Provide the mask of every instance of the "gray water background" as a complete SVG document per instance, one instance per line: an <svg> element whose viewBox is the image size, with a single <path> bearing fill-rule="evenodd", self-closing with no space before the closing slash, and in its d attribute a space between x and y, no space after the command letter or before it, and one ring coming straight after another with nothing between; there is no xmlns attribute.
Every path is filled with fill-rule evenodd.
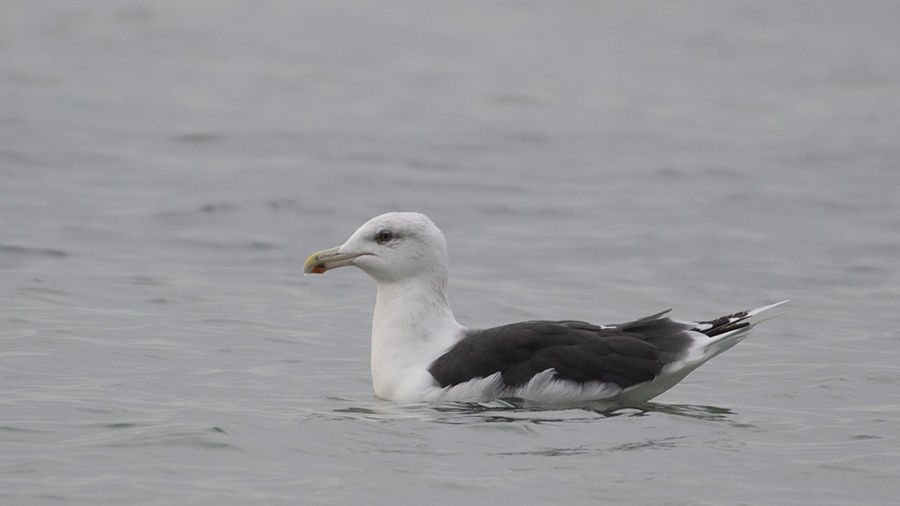
<svg viewBox="0 0 900 506"><path fill-rule="evenodd" d="M496 2L86 1L10 0L0 5L0 501L4 504L408 504L851 505L896 504L900 486L900 8L898 2ZM368 337L375 283L353 268L302 278L301 263L314 251L338 245L365 220L392 209L424 211L444 230L451 248L451 300L460 323L477 328L530 318L574 318L612 324L674 306L676 318L707 318L790 298L785 315L765 323L748 339L645 407L605 413L588 410L528 410L512 406L398 405L373 398L368 367Z"/></svg>

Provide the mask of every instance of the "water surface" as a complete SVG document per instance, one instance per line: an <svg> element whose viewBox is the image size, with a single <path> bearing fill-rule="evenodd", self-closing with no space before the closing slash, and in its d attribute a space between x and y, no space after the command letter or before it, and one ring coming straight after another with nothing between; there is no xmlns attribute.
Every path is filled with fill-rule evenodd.
<svg viewBox="0 0 900 506"><path fill-rule="evenodd" d="M455 3L447 6L400 1L374 4L94 1L89 3L40 0L5 4L0 25L0 497L8 504L418 504L721 504L893 505L900 490L900 198L900 11L893 2L799 4L755 1L719 5L696 2ZM394 209L424 211L445 231L452 259L451 299L459 322L475 328L531 318L573 318L612 324L674 307L676 318L708 318L789 298L785 313L645 407L551 410L498 402L485 405L397 405L372 397L367 344L375 284L352 268L302 278L300 269L308 253L340 244L367 218Z"/></svg>

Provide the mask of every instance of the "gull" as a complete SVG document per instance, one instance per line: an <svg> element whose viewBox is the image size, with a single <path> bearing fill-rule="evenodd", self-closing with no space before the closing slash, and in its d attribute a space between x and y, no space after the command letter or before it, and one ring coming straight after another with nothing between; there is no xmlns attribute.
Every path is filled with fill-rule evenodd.
<svg viewBox="0 0 900 506"><path fill-rule="evenodd" d="M760 320L757 315L786 301L705 321L680 321L669 318L666 311L622 324L597 325L575 320L518 322L485 329L469 329L457 323L448 300L449 255L443 234L428 217L419 213L385 213L364 223L343 245L312 254L304 264L303 274L321 273L344 266L354 266L366 272L378 284L371 334L371 370L374 392L380 398L401 402L461 401L482 402L500 398L518 398L551 405L605 400L624 404L645 402L671 388L697 367L743 340Z"/></svg>

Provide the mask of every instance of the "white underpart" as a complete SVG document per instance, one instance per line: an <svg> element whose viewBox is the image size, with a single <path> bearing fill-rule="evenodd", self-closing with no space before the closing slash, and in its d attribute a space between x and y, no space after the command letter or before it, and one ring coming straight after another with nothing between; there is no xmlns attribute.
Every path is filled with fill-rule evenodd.
<svg viewBox="0 0 900 506"><path fill-rule="evenodd" d="M651 381L632 386L624 390L617 400L624 402L643 402L658 396L678 383L694 370L710 359L732 347L745 338L752 327L746 327L711 338L699 332L690 331L695 340L683 359L666 365L658 376Z"/></svg>
<svg viewBox="0 0 900 506"><path fill-rule="evenodd" d="M543 404L568 404L613 398L623 391L619 386L611 383L590 382L582 384L556 379L554 369L548 369L536 375L524 386L513 388L504 386L499 372L485 378L479 378L446 388L435 387L426 392L425 401L483 402L499 398L519 398Z"/></svg>
<svg viewBox="0 0 900 506"><path fill-rule="evenodd" d="M375 394L382 398L400 401L412 402L424 400L424 393L434 386L436 382L426 368L462 338L465 329L454 319L444 292L431 284L411 281L385 284L379 283L372 329L372 349L371 364Z"/></svg>

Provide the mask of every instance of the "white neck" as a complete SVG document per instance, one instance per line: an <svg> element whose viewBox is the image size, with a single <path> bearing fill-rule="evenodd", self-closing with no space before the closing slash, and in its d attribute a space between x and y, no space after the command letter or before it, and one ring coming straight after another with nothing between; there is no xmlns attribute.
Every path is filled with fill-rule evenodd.
<svg viewBox="0 0 900 506"><path fill-rule="evenodd" d="M373 320L371 361L373 382L376 395L382 398L394 400L417 400L423 392L434 385L434 381L427 369L430 364L460 339L464 328L457 323L453 315L447 298L446 277L418 277L394 283L379 282Z"/></svg>

